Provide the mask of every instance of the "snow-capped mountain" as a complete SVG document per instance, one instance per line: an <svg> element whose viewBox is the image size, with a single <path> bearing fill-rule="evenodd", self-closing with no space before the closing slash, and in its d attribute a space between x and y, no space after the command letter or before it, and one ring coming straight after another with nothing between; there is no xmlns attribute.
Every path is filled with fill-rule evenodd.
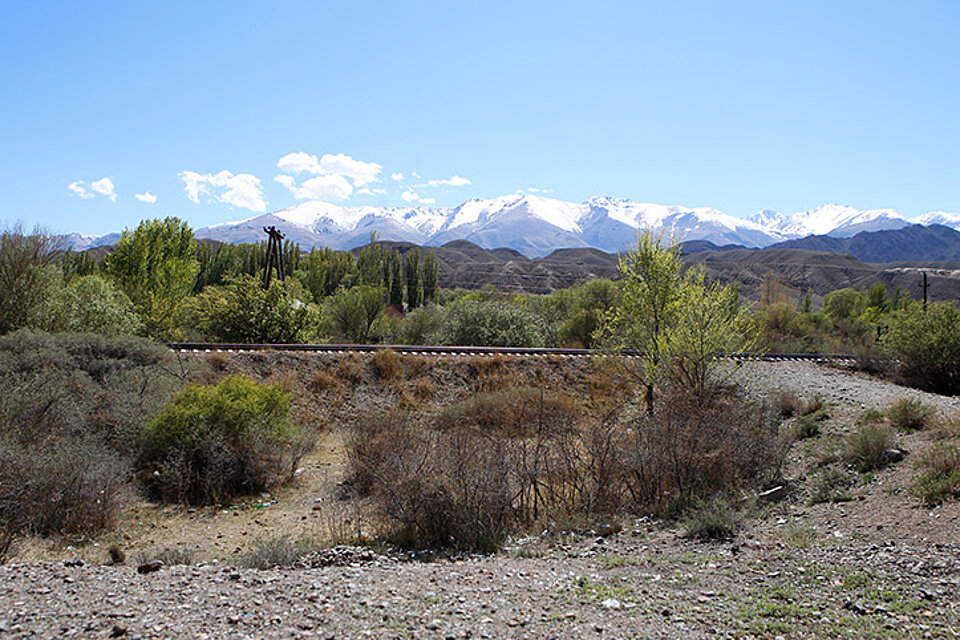
<svg viewBox="0 0 960 640"><path fill-rule="evenodd" d="M370 207L340 207L326 203L312 202L246 220L219 224L198 230L196 236L230 242L261 240L263 226L275 225L303 246L320 245L347 250L366 243L371 232L376 232L381 239L410 241L418 244L441 245L456 239L465 239L487 248L509 247L532 257L545 255L558 248L593 247L612 252L624 249L634 241L637 230L647 228L676 234L683 240L708 240L717 244L740 244L751 247L764 246L788 237L752 221L730 216L714 209L668 206L611 198L595 198L583 203L573 203L532 195L511 195L490 199L472 199L452 209L419 207L382 208Z"/></svg>
<svg viewBox="0 0 960 640"><path fill-rule="evenodd" d="M646 203L600 196L579 204L539 196L516 194L489 199L472 199L454 208L415 206L403 207L341 206L319 201L305 202L289 208L242 220L222 223L196 230L197 237L234 243L263 241L263 226L275 226L304 249L319 245L344 250L367 244L372 232L382 239L438 246L457 239L466 239L488 249L507 247L536 258L560 248L591 247L614 253L633 244L638 230L647 228L675 235L682 241L707 240L717 245L736 244L748 247L762 247L787 240L814 235L827 235L840 238L851 237L862 231L896 230L912 224L941 224L960 230L960 213L930 212L909 221L892 209L862 210L831 203L790 215L767 209L747 218L739 218L708 207L693 208ZM73 234L65 237L68 245L82 249L114 242L117 234L101 237Z"/></svg>
<svg viewBox="0 0 960 640"><path fill-rule="evenodd" d="M911 222L928 226L933 224L937 224L949 227L954 229L960 231L960 213L951 213L938 211L923 214L911 220Z"/></svg>
<svg viewBox="0 0 960 640"><path fill-rule="evenodd" d="M876 231L902 228L912 223L892 209L882 209L861 211L852 207L834 204L825 204L810 210L796 213L790 216L785 216L775 211L765 210L753 216L751 220L791 238L797 238L812 235L829 235L835 237L850 237L862 231Z"/></svg>

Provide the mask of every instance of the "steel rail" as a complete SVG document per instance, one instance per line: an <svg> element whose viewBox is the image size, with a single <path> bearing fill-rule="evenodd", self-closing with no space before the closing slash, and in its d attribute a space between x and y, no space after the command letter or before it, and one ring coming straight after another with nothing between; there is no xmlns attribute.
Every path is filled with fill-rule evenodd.
<svg viewBox="0 0 960 640"><path fill-rule="evenodd" d="M419 346L401 345L311 344L257 344L235 343L203 343L185 342L166 344L173 350L183 353L270 351L329 353L372 353L388 349L402 354L444 356L486 356L503 355L537 357L555 356L568 357L590 357L604 355L600 351L585 349L563 348L489 347L423 345ZM848 354L799 353L758 353L718 354L718 358L746 361L801 361L824 362L853 362L856 356ZM627 349L616 353L621 356L637 357L638 351Z"/></svg>

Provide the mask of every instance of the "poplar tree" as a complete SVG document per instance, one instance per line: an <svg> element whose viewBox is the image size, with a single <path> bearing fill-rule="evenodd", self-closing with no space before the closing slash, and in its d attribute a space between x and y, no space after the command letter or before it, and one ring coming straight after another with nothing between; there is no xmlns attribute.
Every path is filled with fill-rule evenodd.
<svg viewBox="0 0 960 640"><path fill-rule="evenodd" d="M420 306L422 299L420 265L420 254L419 249L413 249L405 255L406 264L405 267L408 308L412 310Z"/></svg>

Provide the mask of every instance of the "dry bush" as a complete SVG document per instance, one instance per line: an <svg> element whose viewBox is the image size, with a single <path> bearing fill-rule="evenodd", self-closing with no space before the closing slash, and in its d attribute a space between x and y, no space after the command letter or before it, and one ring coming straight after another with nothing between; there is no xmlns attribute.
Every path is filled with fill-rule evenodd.
<svg viewBox="0 0 960 640"><path fill-rule="evenodd" d="M509 370L506 358L498 354L491 356L471 356L467 362L467 370L472 389L476 391L493 391L517 386L518 382L515 372Z"/></svg>
<svg viewBox="0 0 960 640"><path fill-rule="evenodd" d="M679 394L665 395L652 413L631 422L615 411L600 418L586 416L576 401L562 394L529 388L480 393L432 418L395 411L366 415L355 427L347 444L351 484L358 494L368 497L379 515L392 529L389 537L403 545L492 550L509 534L537 522L565 522L625 511L666 513L679 504L719 495L744 486L761 486L778 477L786 446L772 421L729 391L716 391L701 405Z"/></svg>
<svg viewBox="0 0 960 640"><path fill-rule="evenodd" d="M403 373L403 368L401 356L391 349L383 349L378 351L374 354L373 361L374 369L377 375L381 380L388 381L394 381L400 378Z"/></svg>
<svg viewBox="0 0 960 640"><path fill-rule="evenodd" d="M741 516L725 501L721 499L697 502L682 518L686 537L708 540L720 540L732 538L741 524Z"/></svg>
<svg viewBox="0 0 960 640"><path fill-rule="evenodd" d="M353 384L357 384L364 381L366 378L364 370L364 366L359 356L352 354L345 354L339 361L337 368L336 376L338 380Z"/></svg>
<svg viewBox="0 0 960 640"><path fill-rule="evenodd" d="M182 547L164 547L150 551L141 550L134 554L134 560L133 564L140 565L152 562L159 562L166 566L185 565L193 565L197 563L198 557L196 550Z"/></svg>
<svg viewBox="0 0 960 640"><path fill-rule="evenodd" d="M777 415L782 418L788 418L792 417L799 412L801 405L800 401L796 394L792 391L786 390L780 390L773 396L772 403L772 408Z"/></svg>
<svg viewBox="0 0 960 640"><path fill-rule="evenodd" d="M280 567L293 567L300 558L316 550L316 544L311 540L295 540L286 535L279 537L259 540L254 543L252 547L241 556L239 563L243 567L262 570Z"/></svg>
<svg viewBox="0 0 960 640"><path fill-rule="evenodd" d="M673 390L661 393L652 410L643 414L636 421L634 442L625 462L631 477L627 487L638 509L670 514L687 507L694 501L726 493L741 487L762 487L779 479L787 447L771 417L739 397L733 390L716 387L699 401L687 394Z"/></svg>
<svg viewBox="0 0 960 640"><path fill-rule="evenodd" d="M527 387L476 394L463 402L446 408L441 414L436 424L438 429L464 429L473 427L487 434L526 437L545 431L558 431L571 429L580 412L572 398L565 395Z"/></svg>
<svg viewBox="0 0 960 640"><path fill-rule="evenodd" d="M421 378L412 383L411 388L412 393L415 398L420 401L425 401L431 399L436 393L436 385L430 380Z"/></svg>
<svg viewBox="0 0 960 640"><path fill-rule="evenodd" d="M169 351L145 340L130 338L110 338L87 334L47 334L40 332L20 331L0 338L0 536L7 547L14 537L26 533L64 533L93 534L110 525L131 477L138 436L144 417L158 410L181 383L177 377L168 373Z"/></svg>
<svg viewBox="0 0 960 640"><path fill-rule="evenodd" d="M325 370L319 370L313 374L310 384L311 390L320 392L333 389L336 389L340 387L340 381L333 375Z"/></svg>
<svg viewBox="0 0 960 640"><path fill-rule="evenodd" d="M598 359L594 361L593 368L586 380L588 403L600 411L605 412L621 405L624 398L629 398L635 393L635 387L619 366L610 359Z"/></svg>
<svg viewBox="0 0 960 640"><path fill-rule="evenodd" d="M227 355L221 352L212 352L205 357L204 360L205 364L214 372L222 372L226 370L229 363L229 359Z"/></svg>

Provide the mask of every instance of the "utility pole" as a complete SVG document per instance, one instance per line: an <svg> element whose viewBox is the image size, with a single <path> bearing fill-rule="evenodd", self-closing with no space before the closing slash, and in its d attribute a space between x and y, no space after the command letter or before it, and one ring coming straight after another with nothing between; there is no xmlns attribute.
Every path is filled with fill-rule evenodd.
<svg viewBox="0 0 960 640"><path fill-rule="evenodd" d="M285 279L285 274L282 245L282 241L285 237L275 226L262 228L269 235L266 258L264 267L263 284L264 289L269 288L273 268L276 268L278 277L281 281Z"/></svg>
<svg viewBox="0 0 960 640"><path fill-rule="evenodd" d="M922 282L921 286L923 291L923 311L925 314L927 310L928 288L928 275L925 270L922 274Z"/></svg>

